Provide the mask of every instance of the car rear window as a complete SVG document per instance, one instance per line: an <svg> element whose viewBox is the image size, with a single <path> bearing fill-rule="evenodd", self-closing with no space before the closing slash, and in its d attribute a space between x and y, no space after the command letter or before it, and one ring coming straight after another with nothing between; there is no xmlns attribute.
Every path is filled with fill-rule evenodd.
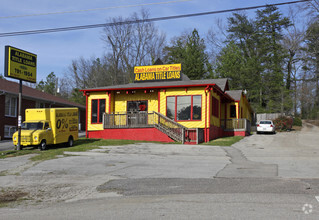
<svg viewBox="0 0 319 220"><path fill-rule="evenodd" d="M271 124L271 121L260 121L260 124Z"/></svg>

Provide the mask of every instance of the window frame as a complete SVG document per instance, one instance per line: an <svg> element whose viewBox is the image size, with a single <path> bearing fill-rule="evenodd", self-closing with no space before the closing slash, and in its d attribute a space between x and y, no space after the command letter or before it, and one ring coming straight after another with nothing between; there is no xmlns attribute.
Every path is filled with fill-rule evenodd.
<svg viewBox="0 0 319 220"><path fill-rule="evenodd" d="M17 127L13 125L4 125L4 138L12 138L13 134L17 131ZM9 136L6 136L6 129L9 129ZM14 128L14 132L10 134L11 127L12 128Z"/></svg>
<svg viewBox="0 0 319 220"><path fill-rule="evenodd" d="M36 104L36 108L45 108L46 107L44 102L41 102L37 101Z"/></svg>
<svg viewBox="0 0 319 220"><path fill-rule="evenodd" d="M17 117L17 103L18 105L17 101L19 99L15 96L6 95L5 98L5 116L8 117ZM13 101L12 103L12 99L15 99L14 114L15 115L11 115L12 105ZM7 99L10 99L9 104L9 113L8 115L6 111Z"/></svg>
<svg viewBox="0 0 319 220"><path fill-rule="evenodd" d="M103 100L105 101L104 105L105 105L104 113L105 111L106 113L106 99L92 99L91 102L91 124L102 124L103 122L103 118L100 118L100 101ZM97 122L93 122L93 101L94 101L97 100Z"/></svg>
<svg viewBox="0 0 319 220"><path fill-rule="evenodd" d="M128 113L129 112L128 109L129 102L135 103L134 102L136 103L141 102L145 102L146 104L146 109L144 111L140 110L136 111L139 112L148 112L149 108L149 105L148 100L130 100L126 101L126 112Z"/></svg>
<svg viewBox="0 0 319 220"><path fill-rule="evenodd" d="M235 104L231 105L230 106L230 118L237 118L237 108ZM234 115L233 117L232 107L234 107L234 109L233 109L235 114Z"/></svg>
<svg viewBox="0 0 319 220"><path fill-rule="evenodd" d="M220 118L220 104L218 99L213 96L212 97L212 116L219 118Z"/></svg>
<svg viewBox="0 0 319 220"><path fill-rule="evenodd" d="M192 95L178 95L166 96L166 117L168 117L167 114L167 99L170 97L174 97L175 99L175 112L174 119L171 119L177 122L183 122L198 121L202 121L202 95L196 94ZM191 107L190 116L190 120L177 120L177 105L178 105L177 101L177 97L184 97L186 96L190 96L191 98L191 104L190 102ZM199 96L200 98L200 104L201 110L200 119L193 119L194 109L194 96Z"/></svg>

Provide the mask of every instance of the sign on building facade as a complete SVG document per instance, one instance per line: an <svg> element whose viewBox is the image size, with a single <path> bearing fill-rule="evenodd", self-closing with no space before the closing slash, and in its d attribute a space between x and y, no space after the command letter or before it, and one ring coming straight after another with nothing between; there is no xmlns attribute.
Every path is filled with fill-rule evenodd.
<svg viewBox="0 0 319 220"><path fill-rule="evenodd" d="M135 76L134 78L134 82L145 82L164 81L177 80L181 80L181 64L165 64L167 65L162 65L142 66L138 66L134 67L134 72Z"/></svg>

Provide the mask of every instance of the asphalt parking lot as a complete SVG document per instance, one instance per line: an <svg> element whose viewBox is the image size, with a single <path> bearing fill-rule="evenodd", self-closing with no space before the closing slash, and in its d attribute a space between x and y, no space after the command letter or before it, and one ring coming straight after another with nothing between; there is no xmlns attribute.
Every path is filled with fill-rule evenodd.
<svg viewBox="0 0 319 220"><path fill-rule="evenodd" d="M230 147L225 147L202 145L192 145L158 144L146 143L122 146L107 146L87 152L65 152L66 156L41 162L33 162L29 160L30 155L0 160L0 179L1 191L15 191L24 192L27 196L17 204L8 207L0 208L0 219L102 219L211 219L319 219L319 203L316 198L319 194L319 165L318 161L319 147L319 127L307 125L299 132L278 133L274 135L253 135L246 138Z"/></svg>

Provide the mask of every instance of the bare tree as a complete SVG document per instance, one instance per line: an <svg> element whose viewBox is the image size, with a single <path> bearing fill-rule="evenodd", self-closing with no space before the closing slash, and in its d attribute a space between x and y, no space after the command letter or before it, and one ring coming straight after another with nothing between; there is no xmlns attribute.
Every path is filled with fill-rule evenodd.
<svg viewBox="0 0 319 220"><path fill-rule="evenodd" d="M108 70L106 65L106 61L105 59L101 60L100 58L95 58L93 57L89 59L85 59L82 57L77 60L73 60L71 65L67 74L65 74L66 77L70 84L72 88L80 88L78 89L87 88L91 88L104 86L109 85L111 84L109 78Z"/></svg>
<svg viewBox="0 0 319 220"><path fill-rule="evenodd" d="M110 65L112 70L116 75L114 84L125 83L132 80L133 72L133 67L137 65L149 65L162 55L162 50L165 45L165 35L159 32L155 25L147 20L149 16L148 12L142 9L139 14L135 13L129 17L125 19L121 17L111 18L110 22L118 24L118 25L107 26L104 28L104 32L101 39L106 43L107 47L111 51L107 56Z"/></svg>
<svg viewBox="0 0 319 220"><path fill-rule="evenodd" d="M205 41L207 42L207 46L208 52L210 56L210 61L213 62L214 62L217 55L225 45L225 41L227 37L225 30L227 30L227 28L224 23L223 20L219 19L215 21L215 28L212 27L208 30Z"/></svg>
<svg viewBox="0 0 319 220"><path fill-rule="evenodd" d="M318 18L319 12L319 0L312 0L308 1L301 5L301 10L306 10L311 17L315 17Z"/></svg>
<svg viewBox="0 0 319 220"><path fill-rule="evenodd" d="M293 103L293 109L295 116L297 113L297 88L297 84L299 76L299 70L302 65L301 61L304 55L302 52L305 36L305 28L306 24L301 24L297 19L300 15L301 11L291 8L289 10L289 18L291 22L291 26L287 30L282 42L284 50L287 50L287 54L288 56L286 60L286 88L287 94L285 98L292 99Z"/></svg>

